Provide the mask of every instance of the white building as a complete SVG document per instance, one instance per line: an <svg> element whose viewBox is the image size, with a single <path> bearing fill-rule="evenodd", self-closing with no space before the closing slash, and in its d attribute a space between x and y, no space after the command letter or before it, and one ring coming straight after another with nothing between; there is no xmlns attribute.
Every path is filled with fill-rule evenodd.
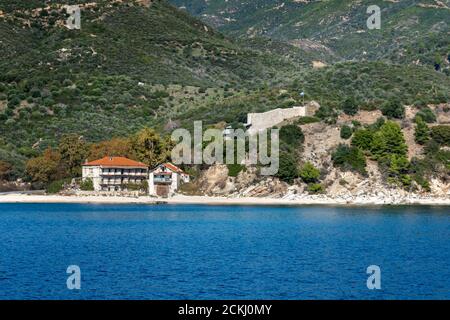
<svg viewBox="0 0 450 320"><path fill-rule="evenodd" d="M307 115L306 110L308 109L304 106L296 106L292 108L283 109L279 108L262 113L249 113L247 116L247 121L246 126L250 135L256 134L261 131L271 128L283 122L283 121L297 117L303 117Z"/></svg>
<svg viewBox="0 0 450 320"><path fill-rule="evenodd" d="M179 168L171 163L165 163L160 165L151 171L149 175L149 194L153 196L157 196L166 197L172 194L179 188L182 183L188 183L190 179L189 175L184 172Z"/></svg>
<svg viewBox="0 0 450 320"><path fill-rule="evenodd" d="M87 162L82 165L82 180L92 179L95 191L127 191L127 186L132 185L142 185L148 178L148 167L146 164L122 157L105 157L96 161Z"/></svg>

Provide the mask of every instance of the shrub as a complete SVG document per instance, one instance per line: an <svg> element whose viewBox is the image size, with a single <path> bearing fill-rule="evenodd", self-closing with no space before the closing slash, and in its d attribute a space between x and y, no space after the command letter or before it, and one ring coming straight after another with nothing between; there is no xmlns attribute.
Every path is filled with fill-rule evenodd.
<svg viewBox="0 0 450 320"><path fill-rule="evenodd" d="M372 142L371 151L376 159L380 159L387 156L390 156L391 154L406 155L408 148L405 141L403 134L399 125L392 121L387 121L375 134Z"/></svg>
<svg viewBox="0 0 450 320"><path fill-rule="evenodd" d="M435 142L436 141L438 144L443 145L450 146L450 126L446 125L440 125L432 127L431 132L431 136Z"/></svg>
<svg viewBox="0 0 450 320"><path fill-rule="evenodd" d="M342 108L345 114L350 115L352 116L357 114L359 110L358 104L354 98L347 98L343 103Z"/></svg>
<svg viewBox="0 0 450 320"><path fill-rule="evenodd" d="M423 145L429 140L430 136L430 130L427 125L425 121L419 116L420 117L416 117L415 123L416 121L415 134L415 139L416 143Z"/></svg>
<svg viewBox="0 0 450 320"><path fill-rule="evenodd" d="M80 189L84 191L94 191L94 187L92 179L88 178L84 180L80 183Z"/></svg>
<svg viewBox="0 0 450 320"><path fill-rule="evenodd" d="M372 145L374 133L370 130L366 129L360 129L355 132L352 139L351 144L356 147L360 148L361 150L370 151Z"/></svg>
<svg viewBox="0 0 450 320"><path fill-rule="evenodd" d="M367 175L366 166L366 160L364 155L362 151L358 148L354 147L350 147L344 144L340 144L332 155L332 159L334 166L339 167L344 170L349 171L355 171L363 175Z"/></svg>
<svg viewBox="0 0 450 320"><path fill-rule="evenodd" d="M409 173L409 162L405 155L392 154L389 159L388 176L388 182L395 184L402 185L406 187L410 186L412 181L411 176L407 173Z"/></svg>
<svg viewBox="0 0 450 320"><path fill-rule="evenodd" d="M278 169L277 177L278 177L283 181L290 183L296 178L298 177L297 166L295 158L291 153L284 152L280 152L279 171Z"/></svg>
<svg viewBox="0 0 450 320"><path fill-rule="evenodd" d="M228 176L231 177L237 177L240 172L245 168L245 166L240 164L229 164L227 165L228 169Z"/></svg>
<svg viewBox="0 0 450 320"><path fill-rule="evenodd" d="M381 109L382 113L389 118L395 118L400 119L404 118L405 114L405 109L404 107L399 100L393 99L384 103Z"/></svg>
<svg viewBox="0 0 450 320"><path fill-rule="evenodd" d="M361 123L360 122L356 120L352 120L352 124L354 128L356 128L361 127Z"/></svg>
<svg viewBox="0 0 450 320"><path fill-rule="evenodd" d="M428 107L424 107L418 112L417 113L415 117L415 121L419 116L424 121L427 123L433 123L437 121L436 116L432 110Z"/></svg>
<svg viewBox="0 0 450 320"><path fill-rule="evenodd" d="M319 109L316 111L315 116L329 124L333 124L336 123L337 115L336 111L331 107L323 105L321 105Z"/></svg>
<svg viewBox="0 0 450 320"><path fill-rule="evenodd" d="M353 132L351 128L349 126L345 125L344 125L341 127L340 136L342 139L348 139L352 136Z"/></svg>
<svg viewBox="0 0 450 320"><path fill-rule="evenodd" d="M299 175L305 183L310 183L317 182L320 176L320 172L316 167L315 169L314 165L309 162L306 162L301 168L299 171Z"/></svg>
<svg viewBox="0 0 450 320"><path fill-rule="evenodd" d="M13 97L13 98L9 100L7 105L9 109L10 108L13 109L17 106L19 106L21 101L19 97Z"/></svg>
<svg viewBox="0 0 450 320"><path fill-rule="evenodd" d="M414 180L419 185L427 192L431 191L430 185L428 180L426 176L433 172L433 163L427 159L419 159L415 157L411 159L410 166L410 175L411 173Z"/></svg>
<svg viewBox="0 0 450 320"><path fill-rule="evenodd" d="M46 191L47 193L52 194L58 193L62 190L63 190L65 182L67 181L63 180L58 180L52 182L47 186Z"/></svg>
<svg viewBox="0 0 450 320"><path fill-rule="evenodd" d="M320 119L316 117L312 116L314 117L308 116L303 116L305 117L300 117L299 119L295 121L295 124L300 125L302 125L312 123L320 122Z"/></svg>
<svg viewBox="0 0 450 320"><path fill-rule="evenodd" d="M315 194L319 193L323 193L325 190L324 186L321 184L318 183L309 184L307 188L308 192Z"/></svg>
<svg viewBox="0 0 450 320"><path fill-rule="evenodd" d="M33 88L33 90L32 88L30 92L31 96L31 97L36 98L41 97L41 91L37 88Z"/></svg>
<svg viewBox="0 0 450 320"><path fill-rule="evenodd" d="M296 125L286 125L281 128L280 131L279 136L280 134L280 140L290 146L297 147L301 145L304 141L304 135L302 129Z"/></svg>

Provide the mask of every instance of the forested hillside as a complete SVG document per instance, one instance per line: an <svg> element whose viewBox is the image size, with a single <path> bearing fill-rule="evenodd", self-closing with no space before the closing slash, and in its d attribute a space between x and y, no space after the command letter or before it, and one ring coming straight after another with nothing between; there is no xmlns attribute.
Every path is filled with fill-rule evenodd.
<svg viewBox="0 0 450 320"><path fill-rule="evenodd" d="M448 70L450 43L450 1L424 0L402 0L398 1L376 0L355 1L351 0L332 0L328 1L314 0L299 1L295 0L257 0L253 1L231 0L227 1L217 0L171 0L171 2L183 8L226 33L244 37L255 37L262 36L285 41L304 48L311 46L311 41L318 46L325 46L342 59L364 59L375 60L384 59L401 63L409 63L422 64ZM369 30L366 25L368 17L367 8L372 5L378 5L381 10L381 30Z"/></svg>
<svg viewBox="0 0 450 320"><path fill-rule="evenodd" d="M198 20L162 1L81 1L82 23L81 30L68 30L64 24L68 16L63 4L69 1L0 1L0 102L0 157L21 167L25 159L56 143L64 133L76 133L94 141L133 133L144 126L163 126L187 104L201 104L211 99L220 100L245 88L256 88L268 83L289 83L289 79L301 61L293 62L286 57L241 46Z"/></svg>
<svg viewBox="0 0 450 320"><path fill-rule="evenodd" d="M337 130L345 123L344 136L355 133L363 121L375 135L383 124L373 124L363 117L372 113L383 119L397 121L409 136L408 144L417 156L433 159L424 164L418 180L428 178L436 171L442 176L448 174L448 152L439 148L446 148L450 91L449 60L449 16L448 1L369 1L382 7L382 29L368 31L366 26L368 1L235 1L172 0L179 9L165 1L134 0L120 1L81 1L82 30L70 30L64 25L68 15L63 5L70 1L0 1L0 179L31 178L25 167L29 158L38 168L50 158L54 161L57 174L51 178L46 174L46 182L75 175L85 154L100 156L102 152L130 154L127 145L138 132L150 133L151 139L164 141L165 154L170 145L165 138L176 127L192 128L193 120L203 120L206 125L222 128L228 125L243 127L248 112L258 112L301 105L304 101L316 101L320 106L315 116L297 120L293 127L309 124L322 132ZM329 156L337 150L336 165L347 169L354 155L358 160L357 171L361 173L362 158L372 156L370 147L339 148L333 145L323 153ZM61 146L61 141L85 143L75 162L71 162L69 173L64 174L67 163L61 167L56 159L69 149ZM281 177L287 181L299 176L295 167L305 159L297 158L300 146L286 146L287 167L297 172ZM411 178L415 173L409 166L401 175ZM443 125L432 138L430 132L436 124ZM286 135L302 136L291 126ZM410 129L416 126L419 138L415 141ZM328 164L312 158L323 169ZM154 131L141 130L150 126ZM391 165L381 161L380 166Z"/></svg>

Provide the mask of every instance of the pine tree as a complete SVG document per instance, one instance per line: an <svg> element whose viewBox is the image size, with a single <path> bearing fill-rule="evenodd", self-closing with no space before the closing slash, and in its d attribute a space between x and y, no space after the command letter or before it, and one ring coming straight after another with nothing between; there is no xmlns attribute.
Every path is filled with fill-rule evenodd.
<svg viewBox="0 0 450 320"><path fill-rule="evenodd" d="M376 159L380 159L395 154L402 156L406 155L408 150L403 134L399 125L393 121L389 121L385 123L375 135L372 144L372 153Z"/></svg>
<svg viewBox="0 0 450 320"><path fill-rule="evenodd" d="M430 135L430 130L427 125L425 121L419 116L420 117L416 117L415 137L415 140L417 144L423 145L427 142L429 141Z"/></svg>

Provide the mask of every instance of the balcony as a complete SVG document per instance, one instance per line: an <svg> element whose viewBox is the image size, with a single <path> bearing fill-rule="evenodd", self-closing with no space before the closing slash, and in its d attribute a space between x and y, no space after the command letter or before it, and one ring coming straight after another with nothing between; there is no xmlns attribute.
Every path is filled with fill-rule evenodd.
<svg viewBox="0 0 450 320"><path fill-rule="evenodd" d="M154 177L154 180L153 178L154 183L165 184L170 184L172 183L172 179L169 177Z"/></svg>
<svg viewBox="0 0 450 320"><path fill-rule="evenodd" d="M103 176L133 176L144 177L148 175L149 174L145 171L143 172L139 172L123 170L121 171L112 171L114 172L108 171L102 171L101 174Z"/></svg>
<svg viewBox="0 0 450 320"><path fill-rule="evenodd" d="M140 184L146 179L142 179L136 178L138 179L102 179L100 183L102 185L115 185L134 184Z"/></svg>

